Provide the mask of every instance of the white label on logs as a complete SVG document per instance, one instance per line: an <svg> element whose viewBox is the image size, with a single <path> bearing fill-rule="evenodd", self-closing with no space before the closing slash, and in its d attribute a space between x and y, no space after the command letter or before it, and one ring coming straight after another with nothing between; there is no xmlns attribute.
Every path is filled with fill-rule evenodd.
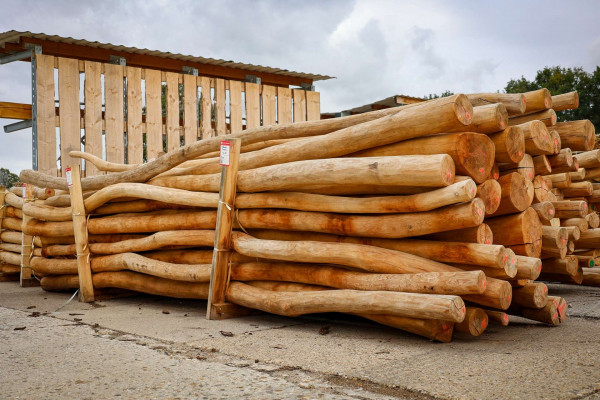
<svg viewBox="0 0 600 400"><path fill-rule="evenodd" d="M229 166L230 164L230 148L231 144L230 141L221 141L220 144L220 165L223 166Z"/></svg>
<svg viewBox="0 0 600 400"><path fill-rule="evenodd" d="M70 187L73 185L72 178L72 171L70 167L67 167L65 171L66 174L67 186Z"/></svg>
<svg viewBox="0 0 600 400"><path fill-rule="evenodd" d="M26 184L23 184L22 187L22 197L25 198L26 198Z"/></svg>

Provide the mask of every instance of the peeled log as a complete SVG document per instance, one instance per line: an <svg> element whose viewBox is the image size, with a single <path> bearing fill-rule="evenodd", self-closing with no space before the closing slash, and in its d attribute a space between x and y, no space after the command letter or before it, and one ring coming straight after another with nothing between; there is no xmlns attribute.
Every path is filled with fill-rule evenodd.
<svg viewBox="0 0 600 400"><path fill-rule="evenodd" d="M529 208L521 213L487 219L486 222L490 227L494 233L494 242L506 246L511 246L516 254L524 255L534 257L539 257L541 249L542 225L535 210ZM518 251L526 249L513 248L512 246L527 244L531 244L534 247L524 252L530 254L524 254Z"/></svg>
<svg viewBox="0 0 600 400"><path fill-rule="evenodd" d="M581 232L579 240L576 241L576 245L578 249L593 249L600 248L600 228L596 228L594 229L590 229L584 232Z"/></svg>
<svg viewBox="0 0 600 400"><path fill-rule="evenodd" d="M380 147L364 150L351 155L357 157L371 157L413 155L447 154L451 156L455 164L457 173L471 177L478 183L483 182L490 173L494 160L494 145L491 139L485 135L476 133L457 133L444 135L436 135L399 142Z"/></svg>
<svg viewBox="0 0 600 400"><path fill-rule="evenodd" d="M319 232L353 236L398 238L422 235L449 230L477 226L482 222L484 215L484 206L482 201L476 198L472 202L441 208L433 211L418 213L381 215L375 216L337 214L279 210L240 210L237 215L239 224L246 229L270 229Z"/></svg>
<svg viewBox="0 0 600 400"><path fill-rule="evenodd" d="M524 113L526 109L526 103L525 96L519 93L515 94L499 93L477 93L473 94L468 94L467 96L469 100L474 107L489 105L495 103L500 103L504 105L509 115L519 115Z"/></svg>
<svg viewBox="0 0 600 400"><path fill-rule="evenodd" d="M502 163L518 163L522 159L525 152L524 134L521 128L517 126L509 127L500 132L489 135L489 137L494 144L495 150L495 161Z"/></svg>
<svg viewBox="0 0 600 400"><path fill-rule="evenodd" d="M557 117L556 112L552 109L549 109L525 115L512 117L509 120L508 124L512 126L536 120L540 121L548 127L554 126L557 122Z"/></svg>
<svg viewBox="0 0 600 400"><path fill-rule="evenodd" d="M503 326L508 326L509 324L509 318L508 314L503 312L497 311L485 310L486 313L488 317L488 319L490 323L494 323Z"/></svg>
<svg viewBox="0 0 600 400"><path fill-rule="evenodd" d="M437 294L480 294L485 290L486 282L484 273L480 271L468 272L435 272L411 274L375 274L351 271L331 266L302 263L290 263L251 262L233 264L231 270L231 280L244 281L262 280L295 282L326 286L342 289L349 289L371 291L384 291Z"/></svg>
<svg viewBox="0 0 600 400"><path fill-rule="evenodd" d="M215 230L176 230L174 231L162 231L146 237L142 238L131 239L123 241L110 243L89 243L90 251L94 254L116 254L130 252L137 252L154 250L172 246L213 247Z"/></svg>
<svg viewBox="0 0 600 400"><path fill-rule="evenodd" d="M169 210L144 214L128 214L92 219L88 220L88 230L90 234L140 233L173 230L198 229L214 229L216 224L216 211L173 211ZM73 236L72 223L68 222L46 222L32 221L24 226L27 234L37 236L56 237Z"/></svg>
<svg viewBox="0 0 600 400"><path fill-rule="evenodd" d="M502 189L500 184L497 180L493 179L489 179L477 186L477 197L481 199L484 203L486 215L490 215L497 211L501 201Z"/></svg>
<svg viewBox="0 0 600 400"><path fill-rule="evenodd" d="M582 181L584 182L572 182L565 188L563 188L563 194L565 198L574 197L579 197L592 196L593 192L592 182Z"/></svg>
<svg viewBox="0 0 600 400"><path fill-rule="evenodd" d="M528 319L556 326L560 324L560 319L558 309L558 303L552 301L548 301L546 305L540 309L531 308L516 306L510 308L509 314L519 316Z"/></svg>
<svg viewBox="0 0 600 400"><path fill-rule="evenodd" d="M532 208L536 211L541 220L549 221L555 217L555 208L551 202L544 201L538 203L532 204Z"/></svg>
<svg viewBox="0 0 600 400"><path fill-rule="evenodd" d="M418 194L403 196L362 197L346 197L294 192L238 194L235 201L236 209L261 208L279 208L308 211L363 214L378 213L400 213L428 211L445 206L458 203L471 201L475 196L477 188L472 180L458 182L446 187Z"/></svg>
<svg viewBox="0 0 600 400"><path fill-rule="evenodd" d="M475 227L449 231L426 235L425 235L420 238L424 239L440 241L452 241L470 243L489 244L493 243L493 234L491 229L487 224L483 223Z"/></svg>
<svg viewBox="0 0 600 400"><path fill-rule="evenodd" d="M576 121L560 122L554 126L561 138L562 146L566 148L570 148L575 151L588 151L594 149L595 135L595 129L593 124L588 120L580 120Z"/></svg>
<svg viewBox="0 0 600 400"><path fill-rule="evenodd" d="M524 154L524 155L520 162L516 164L509 163L507 164L498 164L500 175L504 175L512 173L517 172L522 175L528 180L533 181L535 173L534 165L532 157L528 154ZM493 179L498 179L497 177Z"/></svg>
<svg viewBox="0 0 600 400"><path fill-rule="evenodd" d="M552 138L548 129L543 122L536 120L517 125L522 129L524 136L526 153L531 155L554 154L554 144Z"/></svg>
<svg viewBox="0 0 600 400"><path fill-rule="evenodd" d="M583 268L583 279L582 283L583 285L600 287L600 268Z"/></svg>
<svg viewBox="0 0 600 400"><path fill-rule="evenodd" d="M465 317L463 321L455 325L455 330L459 332L470 334L472 336L476 337L480 335L484 332L488 325L488 316L484 310L480 308L471 307L467 307Z"/></svg>
<svg viewBox="0 0 600 400"><path fill-rule="evenodd" d="M544 202L549 201L551 185L551 181L547 181L544 177L540 176L536 176L533 181L534 189L534 203Z"/></svg>
<svg viewBox="0 0 600 400"><path fill-rule="evenodd" d="M587 215L588 207L586 201L574 201L565 200L559 201L552 202L555 209L555 214L556 218L560 218L564 219L571 218L583 218Z"/></svg>
<svg viewBox="0 0 600 400"><path fill-rule="evenodd" d="M144 274L178 281L193 282L210 282L211 264L176 264L150 259L134 253L123 253L114 255L97 257L91 260L91 265L93 273L102 272L115 272L125 270L129 270Z"/></svg>
<svg viewBox="0 0 600 400"><path fill-rule="evenodd" d="M468 264L499 269L503 269L507 266L516 265L516 258L512 250L496 245L456 242L418 240L414 239L393 239L361 238L345 236L340 236L308 232L296 232L269 230L254 230L250 233L259 239L293 241L315 241L360 244L379 247L403 252L444 263L453 263Z"/></svg>
<svg viewBox="0 0 600 400"><path fill-rule="evenodd" d="M538 155L540 156L533 157L534 166L534 170L536 175L547 175L551 173L552 172L552 168L549 161L547 156L545 155Z"/></svg>
<svg viewBox="0 0 600 400"><path fill-rule="evenodd" d="M544 88L540 89L523 93L525 99L526 109L524 113L527 114L552 108L552 97L548 89Z"/></svg>
<svg viewBox="0 0 600 400"><path fill-rule="evenodd" d="M579 97L577 91L574 91L566 93L552 96L552 106L555 111L560 111L572 109L577 109L579 106Z"/></svg>
<svg viewBox="0 0 600 400"><path fill-rule="evenodd" d="M0 262L20 266L21 264L21 254L14 253L6 251L0 251Z"/></svg>
<svg viewBox="0 0 600 400"><path fill-rule="evenodd" d="M504 130L508 125L508 115L506 107L501 103L497 103L493 104L481 105L474 108L473 111L472 121L468 128L460 127L447 131L449 132L462 132L466 131L487 134L498 132Z"/></svg>
<svg viewBox="0 0 600 400"><path fill-rule="evenodd" d="M585 216L585 219L589 225L590 228L598 228L600 225L600 217L597 212L591 212ZM588 229L583 229L586 230Z"/></svg>
<svg viewBox="0 0 600 400"><path fill-rule="evenodd" d="M570 168L573 164L573 157L571 149L565 148L560 150L558 154L547 156L547 160L549 161L551 168L567 167Z"/></svg>
<svg viewBox="0 0 600 400"><path fill-rule="evenodd" d="M544 307L548 300L548 288L544 283L538 282L533 282L525 285L525 286L518 288L513 288L513 295L512 304L525 307L538 309Z"/></svg>
<svg viewBox="0 0 600 400"><path fill-rule="evenodd" d="M137 291L148 294L178 298L207 299L208 295L209 283L196 283L170 280L127 271L121 271L119 272L105 272L93 274L92 279L94 288L118 288ZM41 285L44 290L65 290L79 287L77 274L68 276L43 277L41 281Z"/></svg>
<svg viewBox="0 0 600 400"><path fill-rule="evenodd" d="M571 178L569 173L557 173L559 174L546 175L545 178L550 180L552 183L552 187L555 188L560 189L568 187L571 183Z"/></svg>
<svg viewBox="0 0 600 400"><path fill-rule="evenodd" d="M245 307L258 309L270 313L287 316L296 316L312 313L337 312L368 314L385 314L406 317L414 317L428 319L440 319L455 322L464 320L465 308L463 301L458 296L431 295L391 292L370 292L350 290L333 290L297 293L291 292L275 292L257 288L238 282L230 282L226 296L228 301Z"/></svg>
<svg viewBox="0 0 600 400"><path fill-rule="evenodd" d="M532 182L521 175L521 174L515 172L499 177L498 182L501 187L501 198L499 207L492 216L511 214L523 211L531 205L534 195L534 187Z"/></svg>
<svg viewBox="0 0 600 400"><path fill-rule="evenodd" d="M542 268L542 261L538 258L517 255L517 274L514 279L521 279L534 280L538 278L541 272Z"/></svg>
<svg viewBox="0 0 600 400"><path fill-rule="evenodd" d="M402 252L371 246L346 243L331 243L311 241L284 241L257 239L243 233L232 232L232 248L237 252L246 256L272 259L284 261L296 261L342 265L352 267L371 272L400 274L407 273L432 272L454 272L459 270L447 265Z"/></svg>
<svg viewBox="0 0 600 400"><path fill-rule="evenodd" d="M373 184L385 186L416 186L441 187L451 185L454 180L454 164L450 156L443 154L433 155L377 157L343 158L299 161L263 167L239 172L237 180L237 191L244 192L278 191L295 190L325 185L356 185ZM163 186L193 191L210 191L215 192L219 190L220 174L198 176L191 175L160 177L150 180L151 185Z"/></svg>
<svg viewBox="0 0 600 400"><path fill-rule="evenodd" d="M561 259L551 258L543 260L542 269L542 273L548 273L566 275L576 275L579 267L578 259L577 256L567 255L565 259Z"/></svg>
<svg viewBox="0 0 600 400"><path fill-rule="evenodd" d="M480 295L469 295L461 296L464 300L477 303L488 307L505 310L510 306L512 297L512 287L509 282L493 278L487 278L487 286L484 293Z"/></svg>

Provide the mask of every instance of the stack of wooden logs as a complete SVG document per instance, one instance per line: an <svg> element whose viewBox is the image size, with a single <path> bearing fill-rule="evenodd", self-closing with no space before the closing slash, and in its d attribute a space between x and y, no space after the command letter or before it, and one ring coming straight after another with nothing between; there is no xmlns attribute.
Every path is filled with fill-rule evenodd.
<svg viewBox="0 0 600 400"><path fill-rule="evenodd" d="M46 290L82 289L83 300L91 300L95 289L114 287L174 297L208 298L213 260L226 256L228 267L224 300L245 307L288 316L320 312L350 313L440 341L450 341L454 330L478 337L491 321L506 326L509 314L558 326L566 318L566 304L563 298L548 295L547 285L536 281L540 275L553 281L570 258L563 256L567 234L578 244L575 259L592 260L596 255L580 236L576 241L572 207L582 207L577 180L561 187L559 176L577 174L571 152L587 150L595 135L589 122L558 123L554 111L575 107L576 93L553 97L546 89L522 94L490 94L456 95L423 103L342 118L257 128L226 136L235 148L241 138L241 157L228 169L238 180L230 200L223 196L218 151L221 137L200 141L169 153L144 165L114 165L74 151L71 155L84 158L109 174L79 179L77 167L73 169L73 183L29 171L21 172L21 181L55 190L54 197L22 203L23 232L39 240L41 246L31 259L31 266ZM217 221L221 213L233 220L233 232L219 228ZM585 211L585 220L592 226L599 218Z"/></svg>
<svg viewBox="0 0 600 400"><path fill-rule="evenodd" d="M5 281L19 281L21 269L23 249L22 244L24 243L21 230L23 217L21 210L23 203L23 199L17 196L12 192L7 190L3 185L0 189L0 282ZM21 187L13 189L20 191Z"/></svg>

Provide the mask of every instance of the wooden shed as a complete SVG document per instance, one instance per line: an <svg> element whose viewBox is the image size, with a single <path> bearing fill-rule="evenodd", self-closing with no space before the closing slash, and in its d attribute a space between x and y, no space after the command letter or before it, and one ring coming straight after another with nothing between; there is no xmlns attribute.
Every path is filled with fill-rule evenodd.
<svg viewBox="0 0 600 400"><path fill-rule="evenodd" d="M0 34L0 64L18 60L31 61L32 104L0 103L0 117L24 120L4 128L8 132L31 127L33 143L32 165L34 169L56 176L61 176L67 166L79 163L79 159L70 159L69 151L82 150L114 163L139 164L190 142L259 126L320 119L320 95L314 89L314 82L332 77L217 59L192 56L28 32L9 31ZM87 177L100 172L89 163L83 166Z"/></svg>

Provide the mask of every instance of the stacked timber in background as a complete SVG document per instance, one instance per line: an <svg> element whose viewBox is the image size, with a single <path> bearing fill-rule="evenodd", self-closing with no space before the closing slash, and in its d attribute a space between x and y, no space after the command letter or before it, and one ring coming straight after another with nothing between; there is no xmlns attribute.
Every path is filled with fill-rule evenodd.
<svg viewBox="0 0 600 400"><path fill-rule="evenodd" d="M71 153L114 173L81 179L75 176L71 188L64 179L23 171L22 181L57 190L52 198L23 204L23 214L31 219L22 226L26 235L38 237L42 247L30 264L46 290L82 289L84 301L92 300L96 288L115 287L174 297L208 298L213 258L225 257L228 267L225 300L241 306L289 316L331 311L349 313L441 341L450 341L454 330L478 337L490 322L506 325L510 314L554 325L564 322L567 304L561 298L549 296L546 285L535 280L561 260L564 232L554 216L566 221L569 208L561 209L559 187L573 199L579 188L562 181L571 177L570 153L566 147L589 142L589 124L581 123L565 126L553 125L552 98L546 89L522 94L489 94L459 95L409 106L336 119L252 129L225 137L242 140L235 202L218 198L222 180L218 157L219 137L194 143L141 166L114 165L77 152ZM224 236L216 221L223 212L233 219L233 232ZM572 100L554 96L562 107L571 107Z"/></svg>

